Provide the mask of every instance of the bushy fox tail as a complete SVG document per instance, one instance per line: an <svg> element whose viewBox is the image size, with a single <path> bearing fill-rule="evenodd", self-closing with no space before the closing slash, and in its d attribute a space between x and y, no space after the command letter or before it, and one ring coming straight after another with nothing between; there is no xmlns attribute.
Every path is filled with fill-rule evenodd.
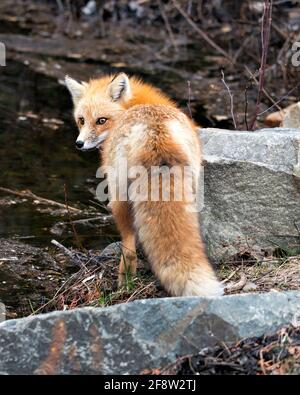
<svg viewBox="0 0 300 395"><path fill-rule="evenodd" d="M206 256L204 247L201 236L197 212L189 212L186 203L173 201L165 202L161 201L155 202L148 201L133 203L135 226L140 240L154 272L166 290L173 296L219 296L223 294L223 289L216 277L212 267L209 262Z"/></svg>

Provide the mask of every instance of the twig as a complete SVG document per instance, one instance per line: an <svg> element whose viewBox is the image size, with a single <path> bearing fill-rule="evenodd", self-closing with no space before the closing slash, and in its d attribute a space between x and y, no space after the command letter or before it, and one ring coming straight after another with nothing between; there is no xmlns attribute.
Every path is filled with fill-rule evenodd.
<svg viewBox="0 0 300 395"><path fill-rule="evenodd" d="M30 199L39 201L39 203L47 205L54 206L62 208L66 210L66 205L52 200L46 199L36 195L29 190L19 191L17 191L2 187L0 187L0 191L17 196L25 198L30 198ZM82 210L69 206L69 210L74 212L81 213L82 213Z"/></svg>
<svg viewBox="0 0 300 395"><path fill-rule="evenodd" d="M54 245L63 251L66 255L73 259L75 258L75 254L72 252L67 248L61 244L57 241L53 239L50 243Z"/></svg>
<svg viewBox="0 0 300 395"><path fill-rule="evenodd" d="M237 129L236 118L235 120L234 110L234 106L233 95L227 83L226 83L224 74L223 70L221 70L222 78L222 82L226 88L228 92L230 99L230 103L231 115L234 125L235 129Z"/></svg>
<svg viewBox="0 0 300 395"><path fill-rule="evenodd" d="M191 119L193 120L193 118L191 108L191 84L189 80L187 81L188 89L188 99L187 106L189 113Z"/></svg>
<svg viewBox="0 0 300 395"><path fill-rule="evenodd" d="M151 282L141 289L138 289L131 294L131 296L127 299L125 303L126 303L130 302L133 298L145 291L146 289L151 287L151 286L155 285L156 282L154 281L152 282Z"/></svg>
<svg viewBox="0 0 300 395"><path fill-rule="evenodd" d="M72 220L72 223L75 224L86 224L90 222L99 221L100 221L101 219L102 223L106 224L112 222L113 222L113 217L112 215L108 215L102 214L104 215L90 218L81 219L77 220ZM57 223L61 226L63 225L67 225L70 223L68 222L61 222Z"/></svg>
<svg viewBox="0 0 300 395"><path fill-rule="evenodd" d="M86 269L86 265L77 257L75 253L74 253L64 246L57 241L56 240L52 240L51 243L64 252L64 254L68 256L77 264L81 267L85 269Z"/></svg>
<svg viewBox="0 0 300 395"><path fill-rule="evenodd" d="M60 293L62 289L66 286L67 283L71 282L71 280L78 275L78 272L76 272L69 278L68 278L66 282L62 284L62 285L56 292L52 299L50 300L42 306L40 307L31 314L30 315L30 316L34 315L43 310L44 310L44 308L51 304L53 302L54 302L57 297Z"/></svg>
<svg viewBox="0 0 300 395"><path fill-rule="evenodd" d="M236 52L233 58L234 59L234 63L236 64L239 57L243 51L243 50L247 45L248 47L249 42L253 39L253 36L248 36L250 37L247 37L239 48Z"/></svg>
<svg viewBox="0 0 300 395"><path fill-rule="evenodd" d="M64 13L64 8L63 4L61 0L56 0L58 11L60 13Z"/></svg>
<svg viewBox="0 0 300 395"><path fill-rule="evenodd" d="M164 9L164 5L161 2L161 0L157 0L158 6L163 19L168 33L173 46L176 52L178 52L178 47L174 38L173 32L167 16Z"/></svg>
<svg viewBox="0 0 300 395"><path fill-rule="evenodd" d="M231 56L226 52L208 36L200 27L196 25L196 24L182 8L177 1L178 0L172 0L174 6L186 20L189 25L203 38L206 42L218 52L221 54L232 64L234 63Z"/></svg>
<svg viewBox="0 0 300 395"><path fill-rule="evenodd" d="M57 241L52 239L51 243L61 250L74 261L82 268L87 271L87 264L95 262L94 263L98 266L103 264L100 262L104 262L107 261L107 257L105 256L94 257L90 257L86 254L80 253L80 255L84 257L87 256L88 260L85 264L80 258L77 253L74 253L64 246Z"/></svg>
<svg viewBox="0 0 300 395"><path fill-rule="evenodd" d="M252 83L249 83L245 88L244 93L245 101L244 118L245 124L247 131L249 131L248 118L248 91L252 85Z"/></svg>
<svg viewBox="0 0 300 395"><path fill-rule="evenodd" d="M74 222L72 220L68 204L67 193L67 188L66 184L64 184L64 188L65 202L68 215L70 223L71 223L72 228L76 243L79 249L83 250L83 247L78 235Z"/></svg>
<svg viewBox="0 0 300 395"><path fill-rule="evenodd" d="M267 89L263 88L262 91L267 98L276 106L279 111L282 111L282 109L276 102L272 97L266 90ZM246 71L258 87L259 83L259 82L256 77L251 71L247 65L245 65L245 69Z"/></svg>
<svg viewBox="0 0 300 395"><path fill-rule="evenodd" d="M239 268L238 268L232 272L227 278L221 281L222 285L223 284L227 282L233 277L234 277L234 275L241 269Z"/></svg>
<svg viewBox="0 0 300 395"><path fill-rule="evenodd" d="M272 22L272 12L273 0L265 0L263 17L262 20L262 30L261 34L262 44L262 51L261 62L259 72L259 81L257 98L254 116L250 124L250 130L254 130L255 128L261 102L261 98L263 90L265 77L266 64L270 39L270 33Z"/></svg>
<svg viewBox="0 0 300 395"><path fill-rule="evenodd" d="M269 111L276 106L281 102L287 98L288 98L288 96L292 94L295 90L299 88L300 84L300 81L297 85L288 92L276 102L270 107L267 109L259 113L258 116L260 116L264 114Z"/></svg>
<svg viewBox="0 0 300 395"><path fill-rule="evenodd" d="M187 354L189 355L186 355L179 357L178 358L176 361L172 362L163 368L161 370L159 374L162 375L170 374L170 372L174 372L177 367L178 369L179 365L180 365L189 358L191 358L195 355L191 354Z"/></svg>
<svg viewBox="0 0 300 395"><path fill-rule="evenodd" d="M232 284L228 284L225 288L226 292L235 292L241 290L245 285L247 281L247 278L245 274L241 272L240 279L238 282Z"/></svg>

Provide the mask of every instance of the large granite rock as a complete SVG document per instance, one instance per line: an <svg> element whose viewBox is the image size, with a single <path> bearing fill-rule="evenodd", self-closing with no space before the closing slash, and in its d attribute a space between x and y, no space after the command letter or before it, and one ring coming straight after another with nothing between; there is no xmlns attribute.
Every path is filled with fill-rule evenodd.
<svg viewBox="0 0 300 395"><path fill-rule="evenodd" d="M163 367L176 360L178 356L197 353L202 348L215 345L221 342L232 342L251 336L258 336L271 331L275 331L286 324L299 322L300 302L300 292L278 293L274 292L267 294L247 294L208 299L202 298L175 298L140 301L119 305L104 309L86 308L65 312L59 312L11 321L0 324L0 373L5 374L137 374L146 369Z"/></svg>
<svg viewBox="0 0 300 395"><path fill-rule="evenodd" d="M280 247L292 249L300 245L300 129L279 129L265 129L254 132L228 131L213 129L201 129L200 131L204 154L205 199L202 214L202 223L207 246L208 255L215 260L220 261L238 253L248 251L260 254Z"/></svg>

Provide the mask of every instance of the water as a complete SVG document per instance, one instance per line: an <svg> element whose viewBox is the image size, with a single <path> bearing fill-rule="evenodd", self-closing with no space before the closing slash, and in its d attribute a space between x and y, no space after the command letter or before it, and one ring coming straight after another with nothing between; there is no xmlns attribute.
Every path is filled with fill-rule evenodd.
<svg viewBox="0 0 300 395"><path fill-rule="evenodd" d="M74 142L76 138L77 130L72 117L72 104L66 89L55 80L33 72L23 64L11 60L6 68L1 68L0 85L0 186L16 190L29 189L37 195L63 203L65 199L65 184L67 191L68 204L85 208L90 206L94 196L89 190L91 186L87 179L95 180L95 176L99 161L99 152L82 153L75 149ZM52 225L62 219L49 213L42 213L37 211L37 207L30 202L24 203L12 196L17 204L0 206L0 238L26 237L26 242L40 246L48 246L53 236L50 232ZM103 246L116 235L115 229L108 227L106 232L102 229L89 229L88 235L81 235L84 247ZM74 238L72 234L66 241L70 245L74 244ZM29 113L33 113L26 120L21 117ZM54 123L45 123L46 119L55 119ZM0 192L0 198L8 195ZM57 130L53 129L53 124L58 126ZM61 121L62 125L56 125Z"/></svg>
<svg viewBox="0 0 300 395"><path fill-rule="evenodd" d="M94 205L95 197L89 189L95 186L95 176L99 161L99 152L83 153L75 149L77 130L72 117L72 104L68 93L64 87L58 84L56 80L34 72L24 65L10 60L5 68L0 68L0 186L14 190L30 190L35 194L45 198L64 203L66 185L68 205L86 209ZM76 242L71 226L60 236L51 232L54 225L60 221L68 221L67 217L57 214L46 206L32 204L31 200L24 201L23 199L0 191L0 299L6 306L9 318L26 316L52 298L61 284L76 268L56 264L51 255L56 249L50 244L53 238L68 246L75 246ZM82 247L102 249L110 242L118 238L117 232L114 226L78 227L77 231ZM13 240L25 243L29 247L23 248ZM44 255L44 250L50 250L50 255ZM56 119L49 124L45 119ZM37 250L33 247L42 248Z"/></svg>

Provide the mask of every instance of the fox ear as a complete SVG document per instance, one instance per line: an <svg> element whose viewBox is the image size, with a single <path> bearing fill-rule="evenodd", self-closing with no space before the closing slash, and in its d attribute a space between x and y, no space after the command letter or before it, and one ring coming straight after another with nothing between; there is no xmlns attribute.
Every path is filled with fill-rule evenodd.
<svg viewBox="0 0 300 395"><path fill-rule="evenodd" d="M67 87L71 94L73 101L74 104L76 105L80 100L83 97L86 84L87 83L80 83L73 79L68 76L65 77L65 82Z"/></svg>
<svg viewBox="0 0 300 395"><path fill-rule="evenodd" d="M117 101L122 100L127 101L132 97L131 93L131 89L130 82L128 77L125 73L121 73L115 77L111 82L109 85L109 94L112 100L113 101Z"/></svg>

